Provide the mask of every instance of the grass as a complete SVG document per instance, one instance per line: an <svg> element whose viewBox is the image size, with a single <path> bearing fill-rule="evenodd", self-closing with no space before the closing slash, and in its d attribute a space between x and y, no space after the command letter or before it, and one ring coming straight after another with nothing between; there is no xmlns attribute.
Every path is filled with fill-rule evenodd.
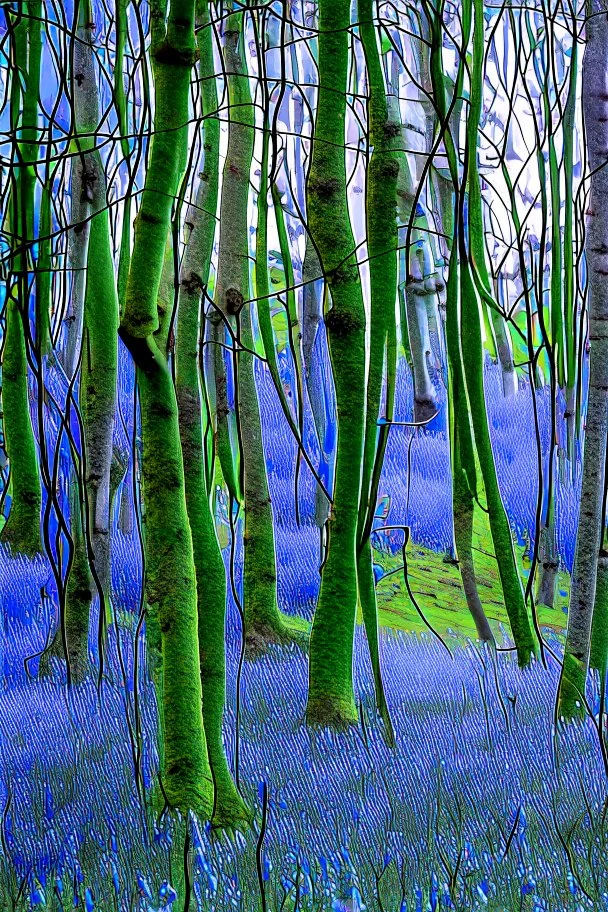
<svg viewBox="0 0 608 912"><path fill-rule="evenodd" d="M406 550L409 582L414 597L429 624L441 635L453 631L465 637L476 638L475 627L467 607L458 566L445 560L443 555L410 541ZM384 574L377 586L380 625L418 634L428 629L409 596L401 568L403 564L400 553L394 556L374 551L375 560L382 566ZM498 643L503 639L504 628L509 629L508 619L500 585L497 564L487 520L480 511L476 511L473 540L475 565L481 600ZM569 594L569 574L559 572L554 607L538 606L537 610L539 625L559 635L564 633ZM515 546L524 586L527 581L529 560L525 555L525 547Z"/></svg>

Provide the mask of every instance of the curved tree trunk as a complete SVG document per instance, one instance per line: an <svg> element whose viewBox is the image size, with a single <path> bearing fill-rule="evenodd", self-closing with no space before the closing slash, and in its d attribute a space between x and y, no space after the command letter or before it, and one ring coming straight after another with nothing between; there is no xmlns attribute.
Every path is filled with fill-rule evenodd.
<svg viewBox="0 0 608 912"><path fill-rule="evenodd" d="M493 641L493 636L480 599L473 558L472 539L475 502L478 495L478 485L474 443L467 401L463 362L460 343L459 314L458 224L455 211L461 190L458 169L457 153L450 126L444 136L452 184L439 176L439 209L442 227L446 240L446 252L448 256L448 272L445 292L448 405L449 419L450 458L452 473L452 504L454 527L454 544L468 608L474 621L479 638L484 641ZM429 66L429 78L442 119L446 120L448 109L446 100L441 57L442 36L441 21L439 16L429 23L431 40ZM455 89L455 97L459 96L463 70L460 70Z"/></svg>
<svg viewBox="0 0 608 912"><path fill-rule="evenodd" d="M207 287L215 233L218 190L220 123L216 116L218 104L213 62L213 42L208 3L203 3L199 39L203 102L204 160L195 202L188 210L185 220L190 232L182 265L178 305L176 347L176 387L185 478L186 501L192 536L197 587L198 627L205 736L214 786L213 822L220 826L232 826L249 819L250 815L235 787L227 762L222 739L222 725L226 692L225 629L226 588L226 571L216 532L211 502L212 491L207 489L206 456L203 436L201 382L199 351L201 308L201 294Z"/></svg>
<svg viewBox="0 0 608 912"><path fill-rule="evenodd" d="M465 236L464 197L461 193L458 216L460 222L458 243L460 258L461 342L464 371L474 437L485 489L491 531L503 594L520 665L526 665L537 649L537 641L531 629L516 561L512 533L499 490L488 424L484 389L483 354L480 313L485 281L481 257L482 251L473 248L473 241L479 228L478 219L481 204L477 157L477 138L481 112L482 94L484 39L483 3L478 0L468 0L467 15L474 14L473 39L473 62L471 78L471 100L467 122L466 179L469 196L469 233L471 249L467 248ZM473 260L478 281L477 285L471 264Z"/></svg>
<svg viewBox="0 0 608 912"><path fill-rule="evenodd" d="M365 311L347 197L344 139L348 77L348 49L349 5L319 0L319 86L317 116L313 140L312 160L307 189L307 205L310 234L318 252L333 306L325 318L336 391L338 434L334 498L329 520L328 554L322 573L321 587L311 634L307 718L310 723L339 726L355 722L357 717L353 688L352 660L357 600L356 552L365 420Z"/></svg>
<svg viewBox="0 0 608 912"><path fill-rule="evenodd" d="M83 350L81 362L80 395L86 453L85 487L88 507L88 528L92 549L92 558L104 601L108 604L110 596L110 480L113 454L112 447L118 364L118 302L104 170L99 152L94 150L87 157L87 172L90 182L87 194L91 214L87 255L83 323ZM94 134L100 122L99 102L92 41L92 10L89 10L79 36L77 58L77 86L87 100L79 130ZM93 135L86 144L95 147Z"/></svg>
<svg viewBox="0 0 608 912"><path fill-rule="evenodd" d="M589 353L589 387L583 462L581 499L575 559L572 580L564 661L560 684L558 714L568 719L584 713L583 700L589 656L592 619L596 597L598 561L602 544L602 512L608 415L608 267L608 170L606 166L606 150L608 146L608 110L606 72L608 65L608 19L605 3L589 2L589 15L586 22L587 40L583 63L583 104L590 183L590 191L585 245L588 273Z"/></svg>
<svg viewBox="0 0 608 912"><path fill-rule="evenodd" d="M170 805L191 810L210 818L213 805L213 786L203 725L198 630L196 579L191 532L188 517L176 393L164 352L158 347L155 334L159 327L157 304L173 200L185 167L191 69L196 59L194 30L195 0L171 0L165 29L166 4L157 0L152 9L153 35L152 55L155 93L154 134L141 204L136 221L134 244L126 289L125 304L119 331L136 364L140 404L143 451L142 474L145 515L146 588L152 632L157 627L162 649L161 723L164 737L162 768L163 790Z"/></svg>

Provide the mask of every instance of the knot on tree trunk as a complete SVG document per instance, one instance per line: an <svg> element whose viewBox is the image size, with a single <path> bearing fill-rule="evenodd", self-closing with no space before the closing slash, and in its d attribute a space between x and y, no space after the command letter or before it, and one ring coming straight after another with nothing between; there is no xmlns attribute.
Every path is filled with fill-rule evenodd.
<svg viewBox="0 0 608 912"><path fill-rule="evenodd" d="M310 193L315 195L320 201L328 201L334 198L340 189L340 180L333 178L326 179L314 179L309 182L309 189Z"/></svg>
<svg viewBox="0 0 608 912"><path fill-rule="evenodd" d="M390 139L395 138L399 136L401 131L401 122L388 120L383 124L383 131L385 138Z"/></svg>
<svg viewBox="0 0 608 912"><path fill-rule="evenodd" d="M325 317L325 324L330 334L337 338L342 339L354 334L365 330L365 319L358 314L347 311L337 310L334 306Z"/></svg>
<svg viewBox="0 0 608 912"><path fill-rule="evenodd" d="M228 288L225 295L226 311L228 314L236 316L242 308L244 303L244 299L242 294L237 288Z"/></svg>
<svg viewBox="0 0 608 912"><path fill-rule="evenodd" d="M400 170L400 166L398 160L391 158L385 158L379 163L378 170L378 176L388 179L395 179L398 177ZM394 204L396 208L396 199Z"/></svg>
<svg viewBox="0 0 608 912"><path fill-rule="evenodd" d="M173 46L167 41L163 41L157 48L154 55L157 63L177 67L185 67L190 69L195 65L199 58L200 54L198 48L191 47L179 48Z"/></svg>

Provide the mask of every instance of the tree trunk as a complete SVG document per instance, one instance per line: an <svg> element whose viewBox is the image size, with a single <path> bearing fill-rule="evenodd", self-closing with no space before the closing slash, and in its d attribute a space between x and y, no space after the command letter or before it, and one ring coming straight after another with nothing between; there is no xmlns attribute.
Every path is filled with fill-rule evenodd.
<svg viewBox="0 0 608 912"><path fill-rule="evenodd" d="M307 719L314 724L343 726L354 723L357 718L353 687L352 661L357 599L356 547L364 437L366 368L365 341L365 312L347 196L344 142L349 59L348 50L349 6L328 0L319 0L319 84L317 116L313 139L312 160L307 189L307 205L310 234L318 253L333 305L325 320L336 392L338 431L334 500L329 520L328 554L322 573L321 588L311 633Z"/></svg>
<svg viewBox="0 0 608 912"><path fill-rule="evenodd" d="M587 41L583 62L583 84L582 93L590 187L585 245L588 275L589 353L589 387L583 461L581 498L574 568L572 579L564 660L559 692L558 713L567 719L584 713L583 698L589 657L592 617L596 596L598 561L602 544L602 512L608 415L608 287L606 281L608 270L608 171L605 166L608 143L608 107L606 85L606 69L608 65L608 18L605 4L589 2L586 25Z"/></svg>
<svg viewBox="0 0 608 912"><path fill-rule="evenodd" d="M537 642L530 625L521 582L516 562L512 533L499 490L488 424L484 387L484 354L482 344L480 312L485 282L481 256L482 250L474 248L473 241L479 229L479 218L481 202L477 164L477 139L481 113L484 45L483 3L478 0L468 0L468 9L474 12L473 61L471 80L471 100L467 125L467 145L465 157L465 174L469 196L469 228L470 250L466 245L463 194L459 202L459 237L461 316L461 343L464 371L474 437L485 489L491 531L503 594L520 665L527 665L537 649ZM471 264L473 260L478 280L476 284Z"/></svg>
<svg viewBox="0 0 608 912"><path fill-rule="evenodd" d="M593 613L590 653L590 667L597 669L600 674L600 680L605 681L608 665L608 552L601 550L598 560L596 589Z"/></svg>
<svg viewBox="0 0 608 912"><path fill-rule="evenodd" d="M379 649L378 617L370 536L377 502L379 482L384 452L378 427L386 361L386 384L393 380L396 369L396 314L398 261L397 190L400 167L401 122L391 118L374 22L374 0L359 0L359 25L368 75L369 95L367 109L370 144L373 148L368 167L366 207L367 225L367 248L369 264L371 304L370 311L370 334L365 433L358 529L358 572L359 596L369 649L374 680L377 707L387 727L390 738L394 737L382 679ZM386 421L393 419L394 388L387 391Z"/></svg>
<svg viewBox="0 0 608 912"><path fill-rule="evenodd" d="M461 193L457 155L452 135L449 128L444 138L452 184L441 177L439 181L439 208L442 227L446 237L446 252L449 256L448 273L445 292L448 405L449 417L450 459L452 474L452 505L454 529L454 544L468 608L474 621L478 635L483 640L492 641L493 637L479 595L472 552L472 539L475 502L478 495L478 483L473 436L468 409L462 354L460 343L459 313L458 222L454 213ZM430 77L441 117L445 121L447 112L441 55L442 38L441 21L438 17L429 23L431 36ZM459 96L462 73L460 68L454 95Z"/></svg>
<svg viewBox="0 0 608 912"><path fill-rule="evenodd" d="M92 558L106 606L110 597L110 477L113 452L112 447L118 364L118 302L104 170L99 151L87 154L87 172L90 182L87 192L91 215L86 265L83 324L83 353L81 363L80 394L83 421L86 458L85 482L88 507L88 528L92 546ZM79 121L79 129L94 134L100 119L96 73L93 63L92 22L87 20L79 31L77 77L77 88L87 100L84 114L92 119ZM94 138L87 142L94 145Z"/></svg>
<svg viewBox="0 0 608 912"><path fill-rule="evenodd" d="M242 481L245 517L244 552L244 595L245 635L249 654L263 652L268 642L288 640L293 635L305 634L306 624L285 616L278 609L276 585L276 560L272 511L269 496L259 408L254 372L253 339L251 325L249 271L248 222L249 181L254 141L254 113L245 56L244 33L244 12L230 14L225 30L224 57L228 83L230 105L228 146L223 178L220 214L220 236L216 304L221 314L236 329L241 348L237 352L235 374L239 432L242 445ZM227 402L227 394L216 372L216 405L219 423L221 401ZM267 200L259 198L258 205L267 205ZM216 367L220 359L216 353Z"/></svg>
<svg viewBox="0 0 608 912"><path fill-rule="evenodd" d="M216 532L211 503L212 492L207 489L205 452L202 421L201 377L199 362L201 294L207 287L215 233L218 190L220 123L216 116L218 103L213 62L213 41L208 5L204 3L199 38L203 102L204 160L195 202L188 211L185 219L190 231L183 260L178 303L176 347L176 387L185 478L186 501L192 537L197 589L199 648L205 734L214 787L213 821L215 825L232 827L250 819L250 815L235 787L227 762L222 739L222 725L226 692L225 632L226 586L225 567Z"/></svg>
<svg viewBox="0 0 608 912"><path fill-rule="evenodd" d="M17 131L19 155L18 163L13 169L16 176L11 191L8 211L11 230L16 240L12 262L16 278L8 293L4 342L2 357L2 398L4 445L10 465L11 493L11 511L1 535L14 552L32 556L41 550L40 527L41 492L36 443L31 421L27 369L27 348L29 301L29 282L34 234L35 163L38 157L38 104L41 58L41 0L31 0L21 4L20 12L16 14L12 35L15 65L10 91L10 112L11 128Z"/></svg>
<svg viewBox="0 0 608 912"><path fill-rule="evenodd" d="M163 733L162 779L164 792L170 805L211 817L213 802L213 786L203 726L198 630L196 579L191 531L188 516L175 387L163 352L158 348L154 334L159 328L157 302L172 206L184 170L189 114L190 74L196 59L194 30L195 0L171 0L166 28L164 24L164 4L155 3L152 10L153 37L152 56L155 90L154 133L145 183L137 219L123 314L119 331L136 364L141 413L143 502L145 510L146 589L152 629L157 624L162 651L161 725Z"/></svg>

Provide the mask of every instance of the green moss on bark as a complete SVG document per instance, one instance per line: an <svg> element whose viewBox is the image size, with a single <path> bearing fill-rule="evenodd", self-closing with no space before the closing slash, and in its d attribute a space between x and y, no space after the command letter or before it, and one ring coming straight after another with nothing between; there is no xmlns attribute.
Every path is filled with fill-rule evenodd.
<svg viewBox="0 0 608 912"><path fill-rule="evenodd" d="M159 349L153 335L159 327L157 303L173 201L183 172L189 113L190 70L196 58L194 32L194 0L171 0L165 32L162 16L154 20L152 57L155 87L154 138L137 222L120 331L137 367L143 449L142 469L146 562L146 590L153 620L157 620L162 662L162 692L159 696L163 737L162 777L164 790L170 805L211 817L213 805L213 785L203 725L198 630L196 579L192 539L187 510L185 484L175 387L164 355Z"/></svg>
<svg viewBox="0 0 608 912"><path fill-rule="evenodd" d="M368 167L366 205L367 233L371 299L369 355L366 412L360 506L359 510L357 567L359 595L373 672L377 707L391 733L392 727L384 692L380 662L377 608L370 541L370 534L377 500L383 453L378 423L386 367L386 382L395 376L396 346L389 346L389 337L396 334L396 311L398 263L397 192L401 161L401 123L391 120L374 19L374 3L370 0L359 0L359 28L367 67L369 88L368 117L372 152ZM386 420L392 420L393 391L387 390Z"/></svg>
<svg viewBox="0 0 608 912"><path fill-rule="evenodd" d="M312 161L307 188L308 229L318 252L333 306L325 318L336 393L338 432L334 501L328 522L329 532L327 559L323 569L320 592L311 634L307 718L311 724L349 725L357 720L353 688L352 660L357 598L357 536L364 438L365 394L365 313L347 197L344 141L348 71L348 29L350 24L349 5L319 0L319 83L317 117L313 137Z"/></svg>
<svg viewBox="0 0 608 912"><path fill-rule="evenodd" d="M249 181L254 145L254 113L245 56L243 28L243 11L230 14L225 32L224 59L227 74L230 106L228 146L223 178L220 218L220 240L216 305L237 332L241 346L235 358L238 418L241 447L241 479L245 518L244 551L244 600L245 632L249 656L264 651L269 642L281 642L307 636L307 623L300 619L287 617L279 611L276 590L276 561L272 512L269 496L259 408L254 372L253 342L251 325L250 300L248 232ZM227 400L223 357L216 352L216 405L218 452L225 479L232 466L232 454L223 457L219 445L227 446L227 431L221 426L227 422ZM265 195L257 203L265 207L267 203ZM255 274L260 277L260 263Z"/></svg>
<svg viewBox="0 0 608 912"><path fill-rule="evenodd" d="M14 167L15 181L11 189L8 212L11 232L16 239L13 266L17 279L9 291L2 359L2 398L4 445L9 459L11 478L11 513L0 534L13 551L31 556L41 550L40 525L41 489L36 445L29 408L26 345L29 304L29 280L34 232L35 163L38 157L38 104L41 58L41 0L30 0L21 4L19 12L11 15L13 51L15 64L10 87L10 126L18 135L19 163Z"/></svg>
<svg viewBox="0 0 608 912"><path fill-rule="evenodd" d="M475 257L477 239L468 251L465 239L463 194L458 204L460 225L458 240L460 260L460 295L461 309L460 332L463 366L474 438L484 484L492 536L504 598L520 665L525 667L538 649L537 639L531 628L516 560L512 533L499 490L488 424L483 375L484 354L482 344L479 289L475 284L471 266L471 257ZM466 178L469 195L475 197L479 190L479 177L477 167L477 139L481 108L480 68L484 53L483 36L483 5L477 0L467 0L467 17L474 9L473 54L473 78L469 116L467 122ZM468 226L470 239L479 228L474 222ZM478 277L483 272L479 258L476 267Z"/></svg>
<svg viewBox="0 0 608 912"><path fill-rule="evenodd" d="M213 823L218 826L231 827L248 822L251 816L236 788L227 761L222 740L222 725L226 692L225 631L226 581L225 568L217 536L206 479L206 458L203 438L201 380L199 365L199 347L202 291L207 285L215 232L217 203L220 123L213 115L217 108L217 93L214 77L212 33L206 2L201 19L202 30L199 34L200 71L203 82L203 113L208 115L204 122L204 163L195 203L185 217L190 231L183 263L178 303L176 349L176 385L185 480L186 502L192 537L197 590L199 652L203 702L203 718L209 759L214 785Z"/></svg>

